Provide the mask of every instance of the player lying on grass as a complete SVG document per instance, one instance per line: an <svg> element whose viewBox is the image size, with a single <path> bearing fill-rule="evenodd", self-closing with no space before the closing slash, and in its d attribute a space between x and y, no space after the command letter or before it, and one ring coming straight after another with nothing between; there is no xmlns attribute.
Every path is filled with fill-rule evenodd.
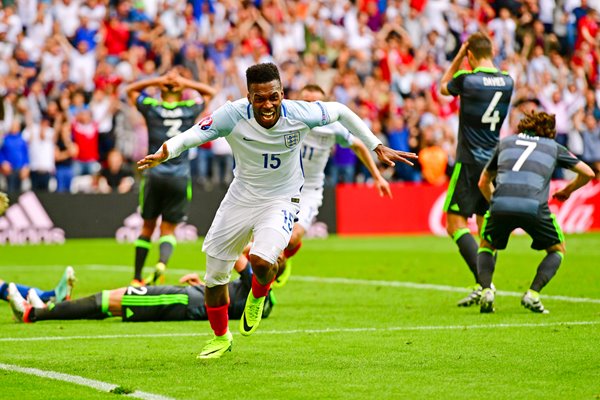
<svg viewBox="0 0 600 400"><path fill-rule="evenodd" d="M19 292L22 297L28 297L29 292L33 291L36 297L40 299L44 303L51 301L55 303L58 303L71 298L73 286L75 281L75 274L72 266L67 266L57 286L52 290L47 291L29 286L25 285L15 284L15 289ZM9 283L1 279L0 280L0 300L8 301L8 291Z"/></svg>
<svg viewBox="0 0 600 400"><path fill-rule="evenodd" d="M531 247L536 250L546 250L547 254L538 267L536 275L529 289L521 299L521 304L532 311L539 313L548 313L540 300L539 292L550 281L557 271L565 254L564 235L548 205L549 185L555 166L567 168L577 173L576 177L552 196L561 201L567 200L573 192L588 183L594 176L592 169L555 141L555 116L542 112L532 111L518 125L519 134L503 139L483 171L479 183L480 190L490 204L490 209L485 215L481 233L481 240L478 256L478 277L483 288L480 301L480 312L485 313L494 312L494 291L490 288L494 269L494 253L496 249L505 249L511 232L517 228L521 228L530 235L533 240Z"/></svg>
<svg viewBox="0 0 600 400"><path fill-rule="evenodd" d="M180 278L180 282L189 284L189 286L164 285L143 287L130 286L111 290L106 290L84 298L46 305L38 296L34 288L29 291L27 301L13 282L8 285L9 300L15 316L19 321L30 323L45 320L102 319L121 316L123 322L202 320L208 320L204 302L205 285L196 274L188 274ZM242 255L234 267L240 274L239 278L229 283L228 287L230 296L229 314L232 319L239 319L243 312L247 298L252 286L252 269L247 259ZM262 317L268 317L275 302L273 294L270 292L267 297Z"/></svg>

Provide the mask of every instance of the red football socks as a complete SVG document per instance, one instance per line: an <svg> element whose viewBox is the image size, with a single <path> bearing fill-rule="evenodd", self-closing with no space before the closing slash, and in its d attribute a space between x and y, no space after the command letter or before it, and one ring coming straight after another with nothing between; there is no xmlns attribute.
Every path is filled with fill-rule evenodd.
<svg viewBox="0 0 600 400"><path fill-rule="evenodd" d="M302 245L302 242L299 242L297 246L292 249L290 249L286 248L284 251L284 255L286 258L290 258L296 254L298 252Z"/></svg>
<svg viewBox="0 0 600 400"><path fill-rule="evenodd" d="M258 298L266 296L268 294L272 281L267 284L268 285L263 285L258 282L255 275L253 275L252 280L252 293L255 298Z"/></svg>
<svg viewBox="0 0 600 400"><path fill-rule="evenodd" d="M226 334L228 330L228 308L229 304L224 304L226 305L216 307L212 307L206 306L207 314L210 324L216 336L222 336Z"/></svg>

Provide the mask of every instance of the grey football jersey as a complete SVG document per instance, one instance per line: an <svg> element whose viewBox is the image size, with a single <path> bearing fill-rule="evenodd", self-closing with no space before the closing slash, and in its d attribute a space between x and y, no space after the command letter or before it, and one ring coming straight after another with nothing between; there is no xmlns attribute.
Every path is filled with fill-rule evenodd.
<svg viewBox="0 0 600 400"><path fill-rule="evenodd" d="M571 168L580 161L564 147L552 139L521 133L502 139L486 167L489 172L497 171L495 190L492 197L491 211L532 215L537 215L540 210L548 210L549 184L555 167Z"/></svg>

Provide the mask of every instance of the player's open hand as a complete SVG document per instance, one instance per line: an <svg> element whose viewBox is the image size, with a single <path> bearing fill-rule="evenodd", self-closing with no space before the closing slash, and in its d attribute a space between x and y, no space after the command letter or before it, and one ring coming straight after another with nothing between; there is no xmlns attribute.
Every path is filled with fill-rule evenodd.
<svg viewBox="0 0 600 400"><path fill-rule="evenodd" d="M169 154L166 143L163 143L162 148L155 153L146 156L142 159L137 162L138 169L141 170L152 168L167 160Z"/></svg>
<svg viewBox="0 0 600 400"><path fill-rule="evenodd" d="M380 197L384 197L385 196L391 198L393 198L390 186L388 182L382 177L376 178L374 183L379 193Z"/></svg>
<svg viewBox="0 0 600 400"><path fill-rule="evenodd" d="M464 57L467 55L468 45L469 47L469 43L468 41L464 41L459 49L459 51L457 54L457 56Z"/></svg>
<svg viewBox="0 0 600 400"><path fill-rule="evenodd" d="M560 190L554 193L552 197L562 202L566 201L570 196L571 193L570 192L563 189L564 190Z"/></svg>
<svg viewBox="0 0 600 400"><path fill-rule="evenodd" d="M2 215L9 205L9 200L6 194L2 192L0 192L0 215Z"/></svg>
<svg viewBox="0 0 600 400"><path fill-rule="evenodd" d="M417 154L410 152L398 151L382 145L378 145L374 150L377 155L380 162L391 167L395 166L395 161L399 161L412 166L415 164L410 159L416 159L418 158Z"/></svg>
<svg viewBox="0 0 600 400"><path fill-rule="evenodd" d="M193 286L198 285L203 283L202 281L196 273L190 273L183 276L179 279L179 282L183 284L186 283Z"/></svg>

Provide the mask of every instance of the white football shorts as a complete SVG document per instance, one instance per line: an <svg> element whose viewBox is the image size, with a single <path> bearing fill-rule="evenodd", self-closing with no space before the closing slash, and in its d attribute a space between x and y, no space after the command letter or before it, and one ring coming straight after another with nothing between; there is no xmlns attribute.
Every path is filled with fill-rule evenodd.
<svg viewBox="0 0 600 400"><path fill-rule="evenodd" d="M319 212L319 209L322 204L323 198L323 187L319 188L303 188L301 195L300 210L297 223L306 231L311 227Z"/></svg>
<svg viewBox="0 0 600 400"><path fill-rule="evenodd" d="M226 195L219 208L203 243L203 251L207 254L206 283L208 287L225 284L229 281L230 274L235 262L252 237L253 243L249 254L254 254L271 263L275 263L277 258L289 242L296 217L299 211L299 204L292 202L292 199L282 199L266 200L259 204L253 205L241 205L231 201L230 196Z"/></svg>

